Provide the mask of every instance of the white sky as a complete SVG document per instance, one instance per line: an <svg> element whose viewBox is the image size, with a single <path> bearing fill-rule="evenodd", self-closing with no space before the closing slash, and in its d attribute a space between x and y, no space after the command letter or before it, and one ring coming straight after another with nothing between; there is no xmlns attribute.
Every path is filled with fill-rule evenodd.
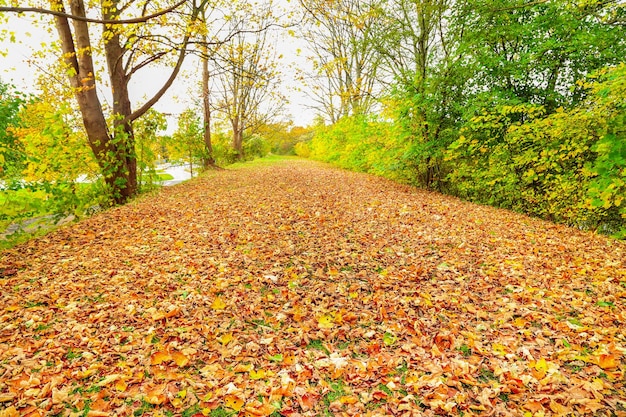
<svg viewBox="0 0 626 417"><path fill-rule="evenodd" d="M9 15L9 24L4 27L15 33L16 43L10 42L8 38L0 42L0 51L8 52L6 56L0 58L0 80L16 85L19 91L36 93L33 83L40 71L39 67L46 68L46 63L38 61L37 65L33 65L33 52L39 49L42 43L50 42L52 36L56 41L56 30L50 34L33 24L36 19L33 15ZM303 42L290 36L281 34L277 44L278 54L282 54L283 86L282 92L290 102L286 109L286 119L293 121L295 125L307 126L315 119L313 111L306 108L307 98L305 94L296 90L304 87L296 79L296 67L306 65L306 60L296 52L306 47ZM188 57L186 64L175 83L154 108L165 113L178 114L194 103L194 87L199 94L195 76L199 67ZM169 74L168 68L162 69L145 69L134 75L130 85L131 99L135 108L160 88ZM176 122L171 117L168 122L168 133L176 129ZM53 24L52 19L48 18L51 26Z"/></svg>

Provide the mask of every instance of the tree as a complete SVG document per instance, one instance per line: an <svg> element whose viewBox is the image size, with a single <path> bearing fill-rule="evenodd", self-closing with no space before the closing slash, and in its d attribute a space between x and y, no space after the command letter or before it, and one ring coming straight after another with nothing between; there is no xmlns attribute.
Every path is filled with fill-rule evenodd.
<svg viewBox="0 0 626 417"><path fill-rule="evenodd" d="M529 2L525 5L513 0L500 0L494 1L470 0L457 7L451 30L455 31L464 30L465 35L461 50L471 65L472 75L467 87L476 93L475 101L478 107L490 107L499 103L506 104L527 103L544 106L549 114L560 107L572 107L583 100L586 92L577 82L591 73L609 65L614 65L622 61L626 51L626 40L623 35L623 20L620 24L619 13L623 14L623 3L617 0L573 3L566 0Z"/></svg>
<svg viewBox="0 0 626 417"><path fill-rule="evenodd" d="M281 111L285 100L280 95L277 88L280 81L276 54L268 36L268 29L272 24L273 18L269 9L266 13L260 13L256 28L243 29L231 38L231 42L221 48L216 64L222 70L218 75L220 90L220 100L219 107L229 121L232 129L232 146L235 151L237 159L244 158L244 132L251 134L260 125L268 122Z"/></svg>
<svg viewBox="0 0 626 417"><path fill-rule="evenodd" d="M183 64L191 34L188 28L197 20L199 11L207 4L208 0L179 1L156 10L161 3L136 1L124 2L117 0L102 2L98 11L102 17L97 19L88 17L88 11L96 11L82 0L73 0L66 3L61 0L50 0L50 9L35 7L0 7L3 12L33 12L53 15L61 45L66 72L80 110L89 145L98 162L115 202L123 203L137 192L137 171L134 134L132 124L157 102L172 84ZM136 109L132 109L128 86L132 76L149 65L162 61L173 52L177 56L166 81L150 99ZM106 63L109 91L112 98L112 107L108 118L97 91L103 83L95 63L100 54ZM159 29L158 24L171 28L176 28L179 33L168 33ZM94 25L100 29L101 37L99 43L91 40L96 32ZM97 47L102 44L102 51Z"/></svg>
<svg viewBox="0 0 626 417"><path fill-rule="evenodd" d="M377 1L353 0L334 0L330 2L322 0L305 1L299 3L307 10L310 21L304 35L312 51L313 74L308 77L312 99L315 103L312 107L323 115L333 124L343 117L353 115L365 115L373 109L377 101L377 86L380 56L375 47L374 37L380 35L373 30L382 13Z"/></svg>
<svg viewBox="0 0 626 417"><path fill-rule="evenodd" d="M416 183L427 188L442 189L445 185L446 166L443 157L444 150L458 135L458 121L461 117L468 92L465 86L468 76L466 57L459 49L465 33L462 20L458 21L458 26L451 30L451 25L454 7L462 7L462 1L438 0L386 0L383 5L384 15L377 27L379 35L377 39L378 49L384 60L383 69L393 81L385 100L387 113L394 118L406 149L400 158L403 164L411 171Z"/></svg>
<svg viewBox="0 0 626 417"><path fill-rule="evenodd" d="M175 154L188 161L191 176L193 176L193 168L195 162L204 158L204 148L202 124L199 117L194 109L187 109L179 116L177 130L172 137Z"/></svg>
<svg viewBox="0 0 626 417"><path fill-rule="evenodd" d="M151 108L140 118L136 120L133 127L136 140L136 154L138 165L138 183L140 187L143 185L145 171L149 174L148 181L151 181L155 173L156 163L164 153L165 145L163 138L158 135L159 132L164 132L167 128L167 122L165 115Z"/></svg>
<svg viewBox="0 0 626 417"><path fill-rule="evenodd" d="M19 126L19 110L26 104L28 97L25 95L15 90L13 86L0 81L0 177L4 180L10 179L18 175L23 166L24 158L24 154L19 142L11 129Z"/></svg>

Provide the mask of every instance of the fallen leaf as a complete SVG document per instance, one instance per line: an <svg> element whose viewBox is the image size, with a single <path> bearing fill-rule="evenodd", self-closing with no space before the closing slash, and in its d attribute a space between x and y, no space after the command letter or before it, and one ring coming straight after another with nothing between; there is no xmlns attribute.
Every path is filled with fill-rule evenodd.
<svg viewBox="0 0 626 417"><path fill-rule="evenodd" d="M171 358L179 367L183 367L188 365L190 361L188 357L182 353L176 351L171 353Z"/></svg>
<svg viewBox="0 0 626 417"><path fill-rule="evenodd" d="M329 315L322 315L318 320L318 324L319 328L324 329L330 329L334 327L334 325L333 318Z"/></svg>
<svg viewBox="0 0 626 417"><path fill-rule="evenodd" d="M225 346L233 340L233 333L231 332L232 333L227 333L223 334L216 338L221 344Z"/></svg>
<svg viewBox="0 0 626 417"><path fill-rule="evenodd" d="M153 353L150 358L150 361L151 365L159 365L165 362L172 360L171 356L168 352L164 351L158 351L160 352Z"/></svg>
<svg viewBox="0 0 626 417"><path fill-rule="evenodd" d="M229 408L235 411L240 411L244 404L243 400L237 397L232 395L227 395L229 396L224 397L224 403L225 407Z"/></svg>
<svg viewBox="0 0 626 417"><path fill-rule="evenodd" d="M227 307L226 306L225 302L219 297L215 299L212 304L211 307L213 310L223 310Z"/></svg>

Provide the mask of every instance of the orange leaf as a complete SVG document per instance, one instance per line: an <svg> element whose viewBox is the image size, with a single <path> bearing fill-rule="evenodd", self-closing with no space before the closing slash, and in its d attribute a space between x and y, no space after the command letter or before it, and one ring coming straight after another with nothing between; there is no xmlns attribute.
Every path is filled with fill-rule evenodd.
<svg viewBox="0 0 626 417"><path fill-rule="evenodd" d="M598 359L598 366L599 366L603 369L609 369L616 368L619 364L619 360L617 356L610 354L602 354Z"/></svg>
<svg viewBox="0 0 626 417"><path fill-rule="evenodd" d="M538 412L544 409L544 408L540 402L536 401L528 401L522 406L526 409L534 413Z"/></svg>
<svg viewBox="0 0 626 417"><path fill-rule="evenodd" d="M557 414L562 415L569 413L571 410L567 407L566 407L561 404L551 400L550 404L550 408L553 412Z"/></svg>
<svg viewBox="0 0 626 417"><path fill-rule="evenodd" d="M255 406L247 406L245 409L246 412L252 415L257 416L267 416L271 415L274 411L274 407L272 407L269 403L265 403L257 407Z"/></svg>
<svg viewBox="0 0 626 417"><path fill-rule="evenodd" d="M128 385L124 380L120 380L116 382L115 386L114 386L117 391L123 392L127 390Z"/></svg>
<svg viewBox="0 0 626 417"><path fill-rule="evenodd" d="M314 394L306 393L300 397L299 402L302 408L306 411L310 409L316 404L318 397L313 395Z"/></svg>
<svg viewBox="0 0 626 417"><path fill-rule="evenodd" d="M189 364L190 360L187 356L180 352L173 352L171 355L171 359L173 359L176 364L180 367L183 367Z"/></svg>
<svg viewBox="0 0 626 417"><path fill-rule="evenodd" d="M150 361L151 365L158 365L164 362L172 360L172 358L169 353L164 351L160 351L155 353L151 355Z"/></svg>
<svg viewBox="0 0 626 417"><path fill-rule="evenodd" d="M177 315L181 312L180 308L177 307L166 313L164 315L165 318L169 318L173 317Z"/></svg>
<svg viewBox="0 0 626 417"><path fill-rule="evenodd" d="M254 368L253 364L239 364L234 367L233 372L238 373L247 373L253 370Z"/></svg>

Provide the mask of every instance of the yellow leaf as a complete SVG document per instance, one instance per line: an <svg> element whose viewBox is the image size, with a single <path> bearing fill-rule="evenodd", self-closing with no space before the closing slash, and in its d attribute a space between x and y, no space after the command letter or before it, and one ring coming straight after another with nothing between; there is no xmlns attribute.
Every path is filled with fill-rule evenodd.
<svg viewBox="0 0 626 417"><path fill-rule="evenodd" d="M542 358L534 364L534 368L538 371L547 371L548 367L547 363L544 358Z"/></svg>
<svg viewBox="0 0 626 417"><path fill-rule="evenodd" d="M343 404L354 404L358 402L358 400L356 397L352 396L343 396L338 400Z"/></svg>
<svg viewBox="0 0 626 417"><path fill-rule="evenodd" d="M321 316L318 320L318 324L319 328L325 329L329 329L333 327L334 326L333 319L332 317L328 315L323 315L325 316Z"/></svg>
<svg viewBox="0 0 626 417"><path fill-rule="evenodd" d="M506 348L504 345L496 343L495 342L492 346L492 350L494 354L501 356L504 356L506 353Z"/></svg>
<svg viewBox="0 0 626 417"><path fill-rule="evenodd" d="M259 371L251 370L249 374L250 375L250 379L255 380L257 380L265 378L267 374L265 370L261 369L257 370Z"/></svg>
<svg viewBox="0 0 626 417"><path fill-rule="evenodd" d="M515 319L513 323L514 323L514 325L521 328L526 326L525 325L527 324L527 321L521 317L519 317Z"/></svg>
<svg viewBox="0 0 626 417"><path fill-rule="evenodd" d="M243 407L244 401L232 395L227 395L229 396L224 397L224 404L226 407L238 412Z"/></svg>
<svg viewBox="0 0 626 417"><path fill-rule="evenodd" d="M180 249L180 248L184 247L184 242L180 240L176 241L174 245L175 245L175 247Z"/></svg>
<svg viewBox="0 0 626 417"><path fill-rule="evenodd" d="M215 310L224 310L226 306L226 304L219 297L215 299L211 306L212 309Z"/></svg>
<svg viewBox="0 0 626 417"><path fill-rule="evenodd" d="M147 395L144 397L146 402L150 404L157 405L162 404L166 399L165 395L161 394L155 394L151 395Z"/></svg>
<svg viewBox="0 0 626 417"><path fill-rule="evenodd" d="M19 417L20 415L14 406L12 406L8 408L0 411L0 417Z"/></svg>
<svg viewBox="0 0 626 417"><path fill-rule="evenodd" d="M227 333L215 338L221 343L221 344L225 346L233 339L233 336L232 331L231 333Z"/></svg>
<svg viewBox="0 0 626 417"><path fill-rule="evenodd" d="M424 302L428 307L432 307L433 305L430 294L426 293L422 293L418 294L423 298Z"/></svg>

